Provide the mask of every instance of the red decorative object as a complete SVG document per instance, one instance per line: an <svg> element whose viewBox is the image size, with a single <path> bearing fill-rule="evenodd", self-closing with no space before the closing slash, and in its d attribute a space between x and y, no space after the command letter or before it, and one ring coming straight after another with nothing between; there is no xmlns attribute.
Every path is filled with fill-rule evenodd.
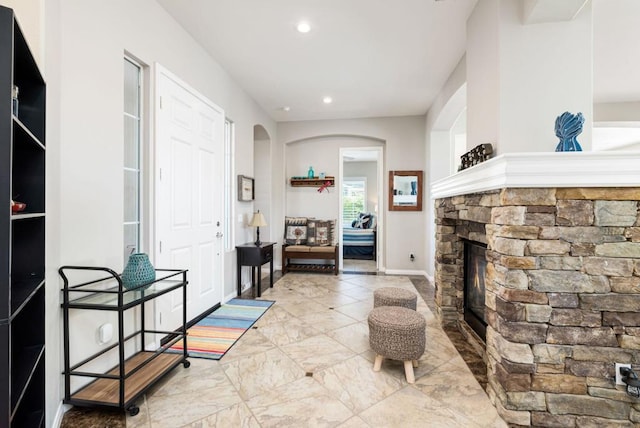
<svg viewBox="0 0 640 428"><path fill-rule="evenodd" d="M331 181L325 181L324 184L323 184L319 187L317 191L320 193L322 193L322 191L326 189L327 193L329 193L329 191L328 187L332 184Z"/></svg>
<svg viewBox="0 0 640 428"><path fill-rule="evenodd" d="M26 204L24 203L15 201L11 206L11 209L13 213L21 212L22 211L26 208Z"/></svg>

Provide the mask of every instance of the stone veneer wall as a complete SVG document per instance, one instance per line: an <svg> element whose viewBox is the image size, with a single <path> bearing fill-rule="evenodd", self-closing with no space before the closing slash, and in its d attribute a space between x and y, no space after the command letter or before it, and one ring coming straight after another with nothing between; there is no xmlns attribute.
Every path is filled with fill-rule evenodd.
<svg viewBox="0 0 640 428"><path fill-rule="evenodd" d="M445 198L436 200L436 271L435 278L437 315L444 326L456 325L462 321L463 287L463 237L488 244L485 285L488 324L486 343L486 357L488 365L488 393L502 417L512 426L584 427L637 427L640 422L640 400L627 395L622 386L615 387L615 362L630 364L640 374L640 217L639 212L640 188L547 188L525 189L509 188L496 191Z"/></svg>

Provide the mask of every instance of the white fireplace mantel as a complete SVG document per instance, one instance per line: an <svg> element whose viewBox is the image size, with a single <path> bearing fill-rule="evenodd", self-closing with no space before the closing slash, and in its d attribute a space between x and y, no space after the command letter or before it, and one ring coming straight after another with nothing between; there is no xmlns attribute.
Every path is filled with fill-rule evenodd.
<svg viewBox="0 0 640 428"><path fill-rule="evenodd" d="M615 151L617 152L554 152L510 153L504 154L435 182L431 186L431 198L435 199L504 188L595 187L640 187L640 151L629 152Z"/></svg>

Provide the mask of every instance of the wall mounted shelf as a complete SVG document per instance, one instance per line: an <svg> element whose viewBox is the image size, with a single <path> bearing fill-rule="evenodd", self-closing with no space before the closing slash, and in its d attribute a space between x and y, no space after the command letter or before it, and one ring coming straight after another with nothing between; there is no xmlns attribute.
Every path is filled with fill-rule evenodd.
<svg viewBox="0 0 640 428"><path fill-rule="evenodd" d="M335 187L335 177L331 176L327 176L324 178L317 177L309 178L303 178L293 177L289 180L292 187L317 187L325 185L328 181L330 183L327 187Z"/></svg>

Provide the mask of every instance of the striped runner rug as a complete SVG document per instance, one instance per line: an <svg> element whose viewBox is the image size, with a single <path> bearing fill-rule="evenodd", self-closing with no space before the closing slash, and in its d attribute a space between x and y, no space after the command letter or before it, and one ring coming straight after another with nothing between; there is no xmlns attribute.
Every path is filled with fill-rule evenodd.
<svg viewBox="0 0 640 428"><path fill-rule="evenodd" d="M189 357L213 359L217 360L221 358L250 327L273 305L274 301L260 300L232 299L188 329L187 344ZM170 350L182 352L183 348L182 340L170 347Z"/></svg>

